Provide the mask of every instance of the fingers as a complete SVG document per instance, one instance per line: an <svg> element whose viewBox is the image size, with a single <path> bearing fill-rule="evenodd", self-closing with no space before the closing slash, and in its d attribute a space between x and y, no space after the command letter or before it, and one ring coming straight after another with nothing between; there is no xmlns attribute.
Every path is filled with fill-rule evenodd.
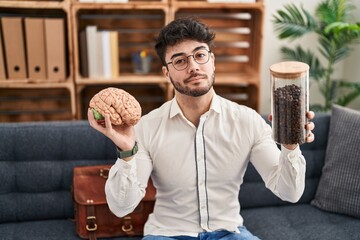
<svg viewBox="0 0 360 240"><path fill-rule="evenodd" d="M315 128L315 124L313 122L309 121L305 126L305 129L308 130L308 133L306 137L306 142L309 143L313 142L315 138L314 134L312 132ZM308 111L307 113L306 111L306 116L308 120L310 120L314 119L315 115L316 114L312 111ZM271 123L272 120L272 114L268 115L268 119ZM291 146L287 146L289 150L290 148L291 150Z"/></svg>
<svg viewBox="0 0 360 240"><path fill-rule="evenodd" d="M314 141L315 137L313 133L312 132L313 129L314 131L315 125L313 122L309 122L305 127L308 132L306 139L306 142L310 143Z"/></svg>
<svg viewBox="0 0 360 240"><path fill-rule="evenodd" d="M314 118L315 117L315 113L313 111L309 111L306 113L306 117L310 120Z"/></svg>
<svg viewBox="0 0 360 240"><path fill-rule="evenodd" d="M309 143L313 142L315 138L314 134L310 131L309 132L306 138L306 142Z"/></svg>
<svg viewBox="0 0 360 240"><path fill-rule="evenodd" d="M315 125L313 122L310 122L305 125L306 130L312 131L313 129L314 131Z"/></svg>
<svg viewBox="0 0 360 240"><path fill-rule="evenodd" d="M96 121L93 114L92 110L89 108L88 109L87 115L89 123L93 128L96 123Z"/></svg>
<svg viewBox="0 0 360 240"><path fill-rule="evenodd" d="M99 124L98 123L95 118L91 109L89 107L87 114L88 119L90 126L102 133L104 134L104 126L103 126Z"/></svg>
<svg viewBox="0 0 360 240"><path fill-rule="evenodd" d="M312 131L313 130L315 129L315 124L312 122L308 122L305 127L306 129L307 131L308 129L308 134L306 138L306 142L309 143L313 142L315 138L315 137ZM314 119L315 115L316 114L312 111L308 111L306 115L309 120L310 120Z"/></svg>
<svg viewBox="0 0 360 240"><path fill-rule="evenodd" d="M112 124L110 118L110 116L108 115L106 115L104 116L105 120L105 126L103 126L109 130L112 130Z"/></svg>

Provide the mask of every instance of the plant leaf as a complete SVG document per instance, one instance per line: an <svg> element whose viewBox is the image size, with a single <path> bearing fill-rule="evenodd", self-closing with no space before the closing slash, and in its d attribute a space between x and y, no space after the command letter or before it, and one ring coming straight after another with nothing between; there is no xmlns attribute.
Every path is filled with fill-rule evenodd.
<svg viewBox="0 0 360 240"><path fill-rule="evenodd" d="M331 32L337 34L341 33L341 32L345 33L352 32L356 35L360 35L360 23L350 24L351 23L339 22L333 22L325 27L324 31L327 35L328 34Z"/></svg>
<svg viewBox="0 0 360 240"><path fill-rule="evenodd" d="M335 22L326 26L324 30L325 34L332 36L335 41L341 46L347 44L351 44L355 41L359 40L360 38L360 23L353 24L349 23L339 22Z"/></svg>
<svg viewBox="0 0 360 240"><path fill-rule="evenodd" d="M315 19L302 7L300 8L293 4L288 4L284 6L285 10L279 10L272 16L274 17L273 21L275 30L278 34L278 38L283 39L287 38L294 39L300 37L309 32L313 31L317 27Z"/></svg>
<svg viewBox="0 0 360 240"><path fill-rule="evenodd" d="M308 50L306 52L300 45L293 49L286 47L282 47L280 51L281 51L284 60L294 60L298 61L303 62L309 65L310 69L309 68L309 73L310 77L312 77L317 81L323 77L325 73L325 70L321 64L319 60L312 52Z"/></svg>
<svg viewBox="0 0 360 240"><path fill-rule="evenodd" d="M325 59L334 63L334 64L348 57L351 51L350 47L344 42L347 40L341 40L342 38L337 39L325 36L319 36L319 44L320 44L319 48L319 52L323 55Z"/></svg>
<svg viewBox="0 0 360 240"><path fill-rule="evenodd" d="M339 81L338 86L342 88L345 88L351 91L345 94L344 94L335 101L335 103L341 105L341 106L345 106L347 105L355 99L360 96L360 83L356 82L353 82Z"/></svg>
<svg viewBox="0 0 360 240"><path fill-rule="evenodd" d="M313 105L313 109L320 111L329 111L332 103L337 103L345 106L360 95L360 83L351 83L341 80L334 80L333 76L335 69L334 65L338 62L349 56L351 52L351 45L355 43L360 43L360 22L354 24L347 21L351 19L350 13L355 8L348 0L322 0L317 6L314 18L303 7L299 8L292 4L285 5L284 10L278 10L274 17L273 23L279 39L295 39L301 37L311 31L317 34L318 38L318 51L324 58L324 68L314 53L306 51L299 46L294 49L286 47L280 48L284 59L305 62L310 66L310 78L315 80L318 86L320 94L324 97L324 105L317 104Z"/></svg>
<svg viewBox="0 0 360 240"><path fill-rule="evenodd" d="M353 5L347 2L347 0L324 0L324 1L320 3L316 9L316 15L320 20L323 26L324 25L328 25L334 22L338 22L339 21L344 22L348 21L348 20L350 16L350 12L354 7Z"/></svg>

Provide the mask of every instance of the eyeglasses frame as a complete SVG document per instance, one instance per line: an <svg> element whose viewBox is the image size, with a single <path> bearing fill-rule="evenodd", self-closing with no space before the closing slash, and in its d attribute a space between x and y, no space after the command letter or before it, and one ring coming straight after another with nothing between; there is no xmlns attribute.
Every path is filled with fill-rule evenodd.
<svg viewBox="0 0 360 240"><path fill-rule="evenodd" d="M200 49L196 51L195 52L195 53L189 55L187 56L186 57L187 60L186 65L183 69L179 70L174 66L173 61L166 63L166 65L172 64L172 66L173 66L175 70L180 71L182 71L188 67L189 63L189 57L193 57L194 61L198 64L203 65L209 62L211 53L212 53L212 51L207 49ZM198 63L195 58L194 56L195 54L197 52L201 50L206 50L209 54L207 61L203 63Z"/></svg>

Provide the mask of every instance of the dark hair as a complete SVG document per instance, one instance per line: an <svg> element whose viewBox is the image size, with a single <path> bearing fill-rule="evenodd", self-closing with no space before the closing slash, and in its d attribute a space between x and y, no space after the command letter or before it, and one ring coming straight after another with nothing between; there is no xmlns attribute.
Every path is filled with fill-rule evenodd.
<svg viewBox="0 0 360 240"><path fill-rule="evenodd" d="M213 41L215 37L215 33L209 29L207 25L192 17L182 18L176 19L171 22L162 29L159 34L156 40L155 49L161 61L164 66L166 65L165 58L165 54L168 46L173 46L185 40L193 40L204 43L208 45L210 49L213 47Z"/></svg>

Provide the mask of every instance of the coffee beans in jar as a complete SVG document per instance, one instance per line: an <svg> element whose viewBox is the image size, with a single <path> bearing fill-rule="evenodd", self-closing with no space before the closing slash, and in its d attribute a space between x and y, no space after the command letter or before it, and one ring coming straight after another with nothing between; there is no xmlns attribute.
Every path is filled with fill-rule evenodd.
<svg viewBox="0 0 360 240"><path fill-rule="evenodd" d="M308 73L309 67L307 64L300 62L294 62L283 62L275 64L270 67L271 79L271 104L272 120L273 136L275 141L280 144L302 144L305 142L307 133L305 126L307 122L306 113L309 110L308 105Z"/></svg>

